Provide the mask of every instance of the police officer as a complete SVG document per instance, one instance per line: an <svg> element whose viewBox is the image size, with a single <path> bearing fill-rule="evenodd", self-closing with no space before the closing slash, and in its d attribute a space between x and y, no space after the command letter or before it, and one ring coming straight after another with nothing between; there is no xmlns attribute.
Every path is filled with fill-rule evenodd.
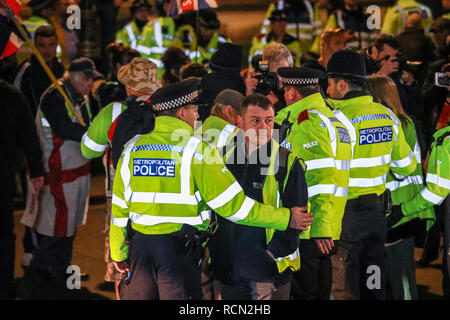
<svg viewBox="0 0 450 320"><path fill-rule="evenodd" d="M278 73L285 88L285 97L288 107L279 111L274 121L280 125L286 119L292 123L292 131L287 137L283 144L297 156L305 160L310 211L314 213L314 218L310 230L300 235L300 252L302 263L300 271L296 273L293 285L293 294L295 299L329 299L331 287L331 267L330 254L334 246L334 241L339 239L341 222L346 201L349 172L348 171L351 152L349 135L344 125L337 120L326 104L320 93L319 80L325 74L319 70L302 67L278 68Z"/></svg>
<svg viewBox="0 0 450 320"><path fill-rule="evenodd" d="M239 131L237 124L237 119L242 101L244 100L244 96L238 91L230 89L225 89L218 94L214 102L214 106L211 110L211 114L196 131L196 134L200 134L207 140L215 144L217 148L221 148L231 142L232 138L236 136Z"/></svg>
<svg viewBox="0 0 450 320"><path fill-rule="evenodd" d="M301 228L301 209L297 207L290 209L277 209L257 202L246 196L233 176L226 168L217 150L194 135L193 126L198 117L196 101L198 97L199 80L193 78L158 89L152 96L152 106L157 114L154 131L148 134L135 136L125 147L118 164L114 181L110 238L111 248L111 255L117 269L123 273L130 272L128 283L123 289L125 299L198 299L200 295L200 280L199 257L195 245L197 229L202 227L209 218L209 211L204 210L212 209L224 218L237 223L283 230L289 226L297 229ZM128 221L133 232L130 249L125 242ZM192 249L190 255L186 255L185 246Z"/></svg>
<svg viewBox="0 0 450 320"><path fill-rule="evenodd" d="M269 18L274 10L284 10L287 14L288 25L286 30L288 34L299 40L301 52L305 53L309 51L316 37L320 35L323 29L322 23L320 20L319 4L309 0L278 0L270 4L260 34L269 34L270 22Z"/></svg>
<svg viewBox="0 0 450 320"><path fill-rule="evenodd" d="M332 292L335 299L385 299L385 269L384 246L386 235L385 201L386 181L389 170L398 175L409 176L415 169L417 161L405 139L403 130L397 117L383 105L373 102L373 98L363 89L366 79L366 72L363 57L350 49L342 49L333 54L327 66L329 103L335 108L335 115L347 128L351 136L352 155L348 193L348 198L342 223L342 232L337 247L337 253L332 256L333 270L333 285ZM366 280L375 272L374 284Z"/></svg>
<svg viewBox="0 0 450 320"><path fill-rule="evenodd" d="M168 16L160 16L151 23L145 26L142 31L142 36L138 43L137 49L143 57L148 58L158 66L158 78L161 78L164 68L162 58L167 49L172 46L177 46L181 47L181 43L177 39L175 35L176 31L176 26L173 18Z"/></svg>
<svg viewBox="0 0 450 320"><path fill-rule="evenodd" d="M346 47L357 50L368 47L374 40L379 33L368 28L368 24L367 22L371 15L364 13L364 10L357 0L345 0L343 6L331 13L323 30L339 28L347 30L348 34L346 34L348 40L346 44ZM320 43L320 37L316 37L311 49L312 52L319 53Z"/></svg>
<svg viewBox="0 0 450 320"><path fill-rule="evenodd" d="M253 38L251 47L249 53L249 63L253 57L259 54L263 54L264 47L269 43L273 41L282 43L288 47L292 54L294 58L296 64L298 64L299 58L302 53L300 47L298 40L290 34L286 33L287 21L287 16L285 11L281 10L274 10L269 18L270 22L270 32L267 34L261 34Z"/></svg>
<svg viewBox="0 0 450 320"><path fill-rule="evenodd" d="M139 40L141 40L144 27L149 21L149 16L151 11L152 5L146 0L134 0L130 8L130 12L133 20L126 24L125 27L116 33L116 42L121 43L132 48L133 49L137 49Z"/></svg>
<svg viewBox="0 0 450 320"><path fill-rule="evenodd" d="M182 45L187 51L190 58L193 62L203 63L204 60L210 60L213 54L217 51L219 44L232 41L219 34L220 25L221 25L216 12L212 9L199 10L199 34L197 35L193 26L188 23L177 28L176 35L180 42L181 41Z"/></svg>
<svg viewBox="0 0 450 320"><path fill-rule="evenodd" d="M81 141L81 151L84 157L88 159L98 158L103 156L103 163L105 167L106 177L105 182L106 204L105 231L106 235L105 240L105 261L107 265L106 271L104 279L108 282L116 282L116 291L121 278L115 269L110 258L109 249L109 232L111 212L112 185L114 178L115 171L113 166L112 147L112 138L114 135L118 117L129 107L123 102L115 101L105 106L95 117ZM143 58L139 57L132 60L131 63L123 66L119 69L117 77L120 82L124 85L128 97L125 103L129 103L135 100L142 96L144 100L161 87L160 81L156 78L157 68L155 64ZM142 114L138 117L144 118ZM115 295L118 296L118 290Z"/></svg>
<svg viewBox="0 0 450 320"><path fill-rule="evenodd" d="M420 211L442 205L446 207L444 221L444 239L443 272L443 290L444 296L448 299L450 296L449 264L450 242L450 231L449 222L450 217L448 208L450 187L450 126L446 126L438 131L433 135L434 141L431 147L431 150L427 165L426 184L424 188L413 198L405 202L398 206L394 206L391 213L388 217L388 226L394 226L400 221L413 217Z"/></svg>
<svg viewBox="0 0 450 320"><path fill-rule="evenodd" d="M433 18L431 9L427 6L417 1L413 0L398 0L393 6L389 7L384 18L381 33L385 34L389 34L395 36L400 34L404 29L407 21L410 14L417 13L421 14L422 20L422 25L424 29L425 33L428 33L432 23L433 23Z"/></svg>

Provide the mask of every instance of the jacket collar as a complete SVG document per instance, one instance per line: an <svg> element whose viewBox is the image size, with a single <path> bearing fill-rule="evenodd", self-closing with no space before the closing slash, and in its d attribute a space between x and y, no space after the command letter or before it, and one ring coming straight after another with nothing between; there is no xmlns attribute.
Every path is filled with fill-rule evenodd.
<svg viewBox="0 0 450 320"><path fill-rule="evenodd" d="M352 90L348 92L347 92L342 99L342 100L346 100L358 97L365 96L370 96L370 93L364 90Z"/></svg>
<svg viewBox="0 0 450 320"><path fill-rule="evenodd" d="M63 79L63 85L71 101L75 103L80 103L80 104L84 102L84 97L78 93L72 85L69 79L65 79L64 81Z"/></svg>
<svg viewBox="0 0 450 320"><path fill-rule="evenodd" d="M188 134L192 136L194 133L194 129L187 123L175 117L169 116L158 116L155 120L155 127L153 131L153 132L166 133L172 133L176 130L185 130Z"/></svg>
<svg viewBox="0 0 450 320"><path fill-rule="evenodd" d="M321 94L319 93L315 93L304 98L279 111L276 117L277 123L281 123L287 116L288 112L292 112L289 117L289 121L295 122L301 112L305 110L319 108L326 107L325 103Z"/></svg>

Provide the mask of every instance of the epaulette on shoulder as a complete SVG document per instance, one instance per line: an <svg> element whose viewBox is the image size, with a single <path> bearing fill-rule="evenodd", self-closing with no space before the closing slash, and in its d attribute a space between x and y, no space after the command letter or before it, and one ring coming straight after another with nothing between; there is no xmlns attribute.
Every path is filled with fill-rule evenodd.
<svg viewBox="0 0 450 320"><path fill-rule="evenodd" d="M204 142L210 147L215 147L215 145L208 139L202 134L194 134L194 138L195 137L202 141L203 142Z"/></svg>
<svg viewBox="0 0 450 320"><path fill-rule="evenodd" d="M304 121L307 120L309 120L309 117L308 110L306 110L302 111L299 115L297 120L297 124L299 124Z"/></svg>
<svg viewBox="0 0 450 320"><path fill-rule="evenodd" d="M443 142L445 138L449 136L450 135L450 131L448 131L446 132L436 140L436 146L438 146L442 145Z"/></svg>

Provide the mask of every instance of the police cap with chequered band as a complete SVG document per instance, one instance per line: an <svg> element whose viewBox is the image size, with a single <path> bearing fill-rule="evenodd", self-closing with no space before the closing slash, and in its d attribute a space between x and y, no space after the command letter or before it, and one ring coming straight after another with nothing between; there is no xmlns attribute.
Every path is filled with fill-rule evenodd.
<svg viewBox="0 0 450 320"><path fill-rule="evenodd" d="M150 101L154 111L164 111L174 109L191 104L197 104L198 99L200 92L199 93L200 85L200 80L196 78L191 78L178 82L174 83L163 87L159 89L150 97Z"/></svg>
<svg viewBox="0 0 450 320"><path fill-rule="evenodd" d="M277 70L282 82L284 86L293 85L308 85L319 84L319 80L325 75L325 73L317 69L310 68L306 67L282 67Z"/></svg>
<svg viewBox="0 0 450 320"><path fill-rule="evenodd" d="M366 81L366 68L365 64L364 59L361 55L350 49L346 48L336 51L331 57L327 65L327 76L330 78L337 78L335 77L346 78L355 81L361 82L362 81Z"/></svg>

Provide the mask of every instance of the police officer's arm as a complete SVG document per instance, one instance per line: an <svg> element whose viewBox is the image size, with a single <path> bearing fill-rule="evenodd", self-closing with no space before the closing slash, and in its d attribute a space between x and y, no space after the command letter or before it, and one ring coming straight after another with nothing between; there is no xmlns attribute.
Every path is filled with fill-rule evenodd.
<svg viewBox="0 0 450 320"><path fill-rule="evenodd" d="M318 123L314 120L315 116L310 114L311 119L299 124L306 127L304 130L297 130L291 134L290 139L292 146L292 152L302 158L306 164L306 178L308 185L308 194L311 205L309 211L314 213L314 219L310 228L310 238L332 238L333 207L335 186L338 185L337 171L334 165L330 167L324 167L318 164L330 159L334 159L334 155L330 143L330 139L326 129L322 128Z"/></svg>
<svg viewBox="0 0 450 320"><path fill-rule="evenodd" d="M404 215L412 214L412 213L441 204L449 194L450 190L450 154L448 148L442 145L440 146L434 146L429 158L426 179L426 186L412 199L406 202L401 205L402 211Z"/></svg>
<svg viewBox="0 0 450 320"><path fill-rule="evenodd" d="M303 161L297 158L294 162L289 172L285 185L282 199L283 207L289 208L296 207L302 207L307 206L308 202L308 196L307 185L305 175L305 171L306 167Z"/></svg>
<svg viewBox="0 0 450 320"><path fill-rule="evenodd" d="M407 142L405 138L404 133L402 126L398 123L394 123L394 132L396 128L398 130L397 137L394 141L391 156L391 169L393 173L399 175L403 176L407 176L414 172L417 165L417 161L411 148Z"/></svg>
<svg viewBox="0 0 450 320"><path fill-rule="evenodd" d="M210 147L203 142L199 148L204 148L204 152L199 151L204 155L204 159L200 161L196 159L192 164L192 168L195 186L199 191L203 201L214 211L226 219L239 224L261 227L268 227L279 230L285 230L288 226L290 222L290 209L282 208L277 209L267 205L262 204L246 196L241 187L232 174L226 167L217 149Z"/></svg>
<svg viewBox="0 0 450 320"><path fill-rule="evenodd" d="M114 180L112 200L112 213L110 227L110 244L111 258L113 261L120 262L127 260L128 256L128 247L125 243L129 213L128 205L125 199L124 192L125 194L125 187L122 178L122 165L123 157L120 157Z"/></svg>
<svg viewBox="0 0 450 320"><path fill-rule="evenodd" d="M113 104L109 104L109 105L103 108L94 119L91 124L87 132L83 136L81 143L81 149L82 153L85 158L90 159L101 157L108 146L108 137L107 133L110 125L111 125L112 112Z"/></svg>
<svg viewBox="0 0 450 320"><path fill-rule="evenodd" d="M71 140L79 142L81 141L82 137L86 130L81 124L72 122L68 115L64 99L57 90L53 90L43 96L41 103L41 109L50 125L53 131L61 138L65 140Z"/></svg>
<svg viewBox="0 0 450 320"><path fill-rule="evenodd" d="M283 195L281 199L283 207L287 208L298 207L306 207L308 203L308 199L307 186L305 176L305 169L303 161L297 158L292 165L285 180ZM274 258L285 257L295 252L299 245L299 237L301 230L288 228L284 231L275 231L275 232L271 240L267 246L267 248ZM290 157L294 157L291 153Z"/></svg>

